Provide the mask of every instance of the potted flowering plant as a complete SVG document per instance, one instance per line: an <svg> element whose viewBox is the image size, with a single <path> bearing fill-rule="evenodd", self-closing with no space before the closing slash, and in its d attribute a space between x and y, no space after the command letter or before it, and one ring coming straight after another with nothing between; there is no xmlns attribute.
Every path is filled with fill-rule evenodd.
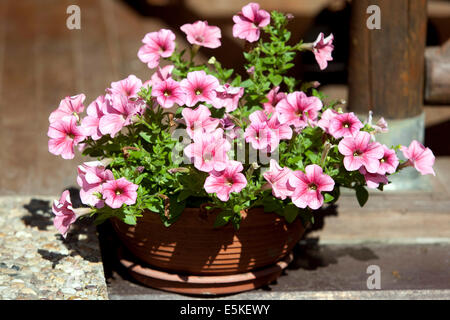
<svg viewBox="0 0 450 320"><path fill-rule="evenodd" d="M175 34L170 30L164 29L146 34L138 54L139 59L156 72L145 82L132 75L111 85L106 92L87 106L87 114L83 117L85 94L64 98L49 118L49 152L72 160L75 146L86 156L98 159L78 165L78 181L83 208L73 208L68 190L53 205L55 226L65 238L71 224L82 216L94 216L96 224L110 219L126 247L138 258L157 269L141 268L134 274L147 284L169 290L197 293L208 284L208 292L232 292L250 289L274 279L283 266L279 262L287 255L303 233L303 226L314 221L314 212L326 203L338 201L341 187L354 189L360 206L368 200L367 188L383 189L391 175L408 166L414 166L421 174L433 174L434 154L415 140L408 146L387 146L376 142L375 135L388 130L383 117L374 125L371 118L363 123L351 112L342 112L339 100L326 104L315 83L303 82L288 75L297 52L313 53L321 70L332 60L333 34L326 37L321 32L315 42L290 44L291 33L286 29L291 16L275 11L270 13L251 2L234 16L233 37L246 40L245 67L248 74L244 77L225 67L212 56L205 65L194 64L194 58L200 47L216 48L221 45L221 29L202 21L180 26L191 46L189 51L176 49ZM163 274L164 270L193 275L193 283L174 284L170 274ZM213 291L210 283L221 283L217 279L209 281L211 275L222 279L222 291ZM401 162L396 154L400 150L407 160ZM272 271L254 276L269 265ZM230 280L230 275L241 274L242 278Z"/></svg>

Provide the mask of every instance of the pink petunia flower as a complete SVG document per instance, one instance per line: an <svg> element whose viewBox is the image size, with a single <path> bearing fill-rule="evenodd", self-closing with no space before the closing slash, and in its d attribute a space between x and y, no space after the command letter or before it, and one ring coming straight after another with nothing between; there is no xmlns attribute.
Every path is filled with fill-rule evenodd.
<svg viewBox="0 0 450 320"><path fill-rule="evenodd" d="M49 152L55 155L61 155L63 159L74 159L74 146L75 146L85 139L84 135L81 128L76 125L76 120L74 117L70 117L56 121L50 124L47 134L49 138L48 144Z"/></svg>
<svg viewBox="0 0 450 320"><path fill-rule="evenodd" d="M162 67L164 68L157 67L157 71L152 75L150 82L150 84L154 86L161 82L162 82L168 79L171 79L171 74L174 68L174 66L172 65L168 65L166 66Z"/></svg>
<svg viewBox="0 0 450 320"><path fill-rule="evenodd" d="M267 122L251 122L251 124L246 128L244 133L244 137L247 143L251 143L252 147L257 150L262 150L269 149L269 153L277 148L279 144L279 140L276 135L268 126Z"/></svg>
<svg viewBox="0 0 450 320"><path fill-rule="evenodd" d="M185 99L185 94L183 90L178 82L170 78L168 79L153 85L152 91L151 95L157 98L157 102L164 108L171 108L175 104L184 105Z"/></svg>
<svg viewBox="0 0 450 320"><path fill-rule="evenodd" d="M100 96L87 107L87 116L82 119L81 126L83 132L86 136L90 137L94 140L98 140L102 137L102 133L100 132L99 127L100 118L106 113L107 107L109 101L104 95Z"/></svg>
<svg viewBox="0 0 450 320"><path fill-rule="evenodd" d="M240 98L244 95L244 88L240 87L232 87L227 83L222 86L220 86L215 89L216 93L216 98L212 102L213 107L217 109L224 107L226 108L226 112L231 112L237 109Z"/></svg>
<svg viewBox="0 0 450 320"><path fill-rule="evenodd" d="M171 56L175 49L175 34L170 30L166 29L162 29L156 32L147 33L142 41L145 44L138 50L138 56L141 61L147 64L150 69L157 67L159 63L160 57L166 58Z"/></svg>
<svg viewBox="0 0 450 320"><path fill-rule="evenodd" d="M349 171L353 171L358 170L361 166L365 166L366 170L370 173L375 173L378 171L380 164L379 160L383 157L384 153L382 145L376 142L370 143L370 134L363 131L359 131L354 136L346 137L339 142L338 147L339 152L344 155L344 167Z"/></svg>
<svg viewBox="0 0 450 320"><path fill-rule="evenodd" d="M266 171L263 175L268 182L272 188L272 193L274 196L283 200L287 197L292 195L293 190L288 184L289 178L293 171L287 167L281 168L275 159L270 159L270 169Z"/></svg>
<svg viewBox="0 0 450 320"><path fill-rule="evenodd" d="M78 166L77 171L78 171L77 182L81 188L80 193L80 198L83 204L92 206L96 206L97 208L101 208L104 206L104 202L101 198L100 200L95 193L102 193L102 184L107 181L114 180L113 172L109 170L102 166L100 162L95 161L93 162L86 162Z"/></svg>
<svg viewBox="0 0 450 320"><path fill-rule="evenodd" d="M292 139L292 130L289 125L279 123L278 112L273 113L270 120L264 111L258 110L249 115L251 123L246 129L244 133L247 142L252 144L252 148L262 150L267 148L269 152L273 152L278 146L281 139Z"/></svg>
<svg viewBox="0 0 450 320"><path fill-rule="evenodd" d="M318 115L318 111L322 108L323 105L321 100L314 96L309 97L303 92L298 91L288 94L286 98L279 101L276 107L276 111L278 112L279 116L280 123L285 124L292 125L296 128L302 129L308 125L311 121L315 121Z"/></svg>
<svg viewBox="0 0 450 320"><path fill-rule="evenodd" d="M395 172L398 166L399 162L399 160L394 149L389 149L386 145L382 145L383 150L384 154L382 158L380 160L380 164L379 168L377 172L378 174L385 175L386 173L391 174Z"/></svg>
<svg viewBox="0 0 450 320"><path fill-rule="evenodd" d="M201 71L195 71L187 73L187 79L183 79L180 84L186 94L186 106L194 106L198 102L202 101L208 103L212 103L216 96L216 90L219 86L219 82L214 76L206 74L202 69Z"/></svg>
<svg viewBox="0 0 450 320"><path fill-rule="evenodd" d="M100 132L104 135L109 134L113 137L125 126L132 124L132 117L143 111L144 104L139 100L135 101L129 100L127 96L119 94L111 95L111 102L107 104L106 114L102 116L99 122L99 128Z"/></svg>
<svg viewBox="0 0 450 320"><path fill-rule="evenodd" d="M258 40L260 36L260 28L267 26L270 22L270 15L267 11L260 9L259 4L255 3L249 3L248 5L244 6L238 14L233 16L234 25L233 28L233 35L234 37L247 40L249 42L253 42Z"/></svg>
<svg viewBox="0 0 450 320"><path fill-rule="evenodd" d="M61 234L65 239L70 226L77 220L77 216L73 209L70 197L70 194L68 190L65 190L60 197L59 201L55 200L52 207L52 211L55 215L53 223L55 227Z"/></svg>
<svg viewBox="0 0 450 320"><path fill-rule="evenodd" d="M338 113L332 109L326 109L322 114L320 119L317 124L319 127L327 133L329 134L330 121L336 116L338 115Z"/></svg>
<svg viewBox="0 0 450 320"><path fill-rule="evenodd" d="M333 191L335 183L333 179L329 176L325 174L320 166L313 164L306 166L304 174L302 171L294 171L290 176L288 182L291 188L295 188L291 197L293 203L300 208L306 208L307 206L314 210L320 208L323 204L323 196L320 192L327 191Z"/></svg>
<svg viewBox="0 0 450 320"><path fill-rule="evenodd" d="M268 114L275 112L275 107L279 101L286 98L286 94L283 92L278 92L280 88L281 87L277 86L272 89L271 89L267 95L268 102L263 103L264 111Z"/></svg>
<svg viewBox="0 0 450 320"><path fill-rule="evenodd" d="M232 119L231 119L229 114L225 114L223 118L219 119L220 125L223 129L225 131L226 137L230 139L231 140L233 140L241 136L241 131L242 131L240 127L236 126Z"/></svg>
<svg viewBox="0 0 450 320"><path fill-rule="evenodd" d="M64 119L74 117L78 122L78 114L84 111L85 105L84 107L83 103L86 98L84 94L80 94L70 97L65 97L60 103L58 108L50 114L49 119L50 123Z"/></svg>
<svg viewBox="0 0 450 320"><path fill-rule="evenodd" d="M400 149L405 157L408 159L408 165L412 166L423 175L429 174L436 175L432 167L435 161L435 157L433 153L430 148L425 148L419 141L413 140L409 147L401 146Z"/></svg>
<svg viewBox="0 0 450 320"><path fill-rule="evenodd" d="M374 126L373 124L372 126L375 130L375 133L386 133L389 131L388 128L388 124L382 116L377 122Z"/></svg>
<svg viewBox="0 0 450 320"><path fill-rule="evenodd" d="M323 70L328 66L328 61L332 61L333 59L331 54L334 48L333 43L334 37L332 33L326 38L324 38L324 34L321 32L313 44L312 50L315 56L315 58L321 70Z"/></svg>
<svg viewBox="0 0 450 320"><path fill-rule="evenodd" d="M209 133L214 132L218 125L220 120L218 119L211 118L211 112L207 107L203 105L199 105L196 109L184 108L182 111L182 115L186 125L186 129L190 137L194 138L195 133L200 131L202 133Z"/></svg>
<svg viewBox="0 0 450 320"><path fill-rule="evenodd" d="M363 173L368 188L374 189L378 188L378 187L380 183L384 184L388 184L389 182L386 176L387 175L376 173L368 173L364 166L359 169L359 171L362 175Z"/></svg>
<svg viewBox="0 0 450 320"><path fill-rule="evenodd" d="M281 140L290 140L292 137L293 132L290 126L286 124L281 124L280 119L279 121L279 116L278 112L275 111L267 121L268 127L277 134L277 137ZM260 115L261 117L261 112Z"/></svg>
<svg viewBox="0 0 450 320"><path fill-rule="evenodd" d="M192 44L210 48L218 48L221 44L220 40L221 36L221 31L219 27L213 26L209 26L207 21L198 21L192 24L185 24L179 28L187 35L188 42Z"/></svg>
<svg viewBox="0 0 450 320"><path fill-rule="evenodd" d="M112 88L108 89L109 93L114 94L119 94L127 96L129 98L138 98L138 94L142 86L142 81L134 75L129 75L128 77L122 80L116 82L112 82L110 87Z"/></svg>
<svg viewBox="0 0 450 320"><path fill-rule="evenodd" d="M217 129L211 133L199 133L194 135L194 143L189 145L184 149L184 153L189 159L193 160L194 166L199 170L205 172L211 172L212 170L221 171L226 168L228 161L228 157L227 152L231 149L231 145L223 136L223 129Z"/></svg>
<svg viewBox="0 0 450 320"><path fill-rule="evenodd" d="M241 172L243 169L242 163L235 161L230 160L227 164L224 170L219 172L215 171L211 171L209 177L207 177L204 184L204 188L207 193L216 193L218 198L223 201L228 201L231 192L240 192L247 185L247 181L245 177Z"/></svg>
<svg viewBox="0 0 450 320"><path fill-rule="evenodd" d="M103 195L106 204L110 207L114 209L120 208L124 204L128 205L132 205L136 202L137 196L137 190L139 186L130 182L123 177L116 180L110 180L106 182L102 185Z"/></svg>
<svg viewBox="0 0 450 320"><path fill-rule="evenodd" d="M338 139L342 137L352 136L357 132L364 126L360 120L355 116L353 112L349 112L351 113L346 113L335 115L329 122L328 132L335 138Z"/></svg>

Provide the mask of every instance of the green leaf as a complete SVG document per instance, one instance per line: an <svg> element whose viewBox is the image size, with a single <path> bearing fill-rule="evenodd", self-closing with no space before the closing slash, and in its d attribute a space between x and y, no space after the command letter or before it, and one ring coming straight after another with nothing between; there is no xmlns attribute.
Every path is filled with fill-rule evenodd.
<svg viewBox="0 0 450 320"><path fill-rule="evenodd" d="M234 212L230 210L223 210L218 214L214 223L214 227L220 227L225 225L229 222L230 218L234 215Z"/></svg>
<svg viewBox="0 0 450 320"><path fill-rule="evenodd" d="M320 161L320 155L316 153L311 151L312 150L309 150L305 152L305 154L310 160L313 164L318 164Z"/></svg>
<svg viewBox="0 0 450 320"><path fill-rule="evenodd" d="M140 184L144 178L145 177L147 176L147 173L144 173L140 175L134 180L135 185L136 184Z"/></svg>
<svg viewBox="0 0 450 320"><path fill-rule="evenodd" d="M292 203L289 203L286 207L284 212L284 216L286 220L288 223L292 223L298 215L299 213L299 208Z"/></svg>
<svg viewBox="0 0 450 320"><path fill-rule="evenodd" d="M248 79L246 80L242 82L241 82L240 86L246 88L250 87L250 86L254 85L254 82L250 79Z"/></svg>
<svg viewBox="0 0 450 320"><path fill-rule="evenodd" d="M127 224L132 225L136 225L136 217L133 215L126 215L124 219L122 220Z"/></svg>
<svg viewBox="0 0 450 320"><path fill-rule="evenodd" d="M324 196L324 202L326 203L330 202L334 200L334 198L331 194L327 193L325 193Z"/></svg>
<svg viewBox="0 0 450 320"><path fill-rule="evenodd" d="M369 194L366 188L362 186L357 186L355 190L356 190L356 195L358 202L359 203L361 207L363 207L367 201L369 196Z"/></svg>
<svg viewBox="0 0 450 320"><path fill-rule="evenodd" d="M231 84L231 86L236 87L236 86L240 86L241 82L241 76L239 75L237 75L234 79Z"/></svg>
<svg viewBox="0 0 450 320"><path fill-rule="evenodd" d="M282 82L283 78L281 75L270 75L269 78L273 85L276 86L277 86Z"/></svg>
<svg viewBox="0 0 450 320"><path fill-rule="evenodd" d="M192 195L192 192L189 190L182 190L179 195L178 197L178 201L182 201L187 199L188 197Z"/></svg>
<svg viewBox="0 0 450 320"><path fill-rule="evenodd" d="M148 133L144 131L140 131L139 134L144 140L150 143L151 143L151 137Z"/></svg>

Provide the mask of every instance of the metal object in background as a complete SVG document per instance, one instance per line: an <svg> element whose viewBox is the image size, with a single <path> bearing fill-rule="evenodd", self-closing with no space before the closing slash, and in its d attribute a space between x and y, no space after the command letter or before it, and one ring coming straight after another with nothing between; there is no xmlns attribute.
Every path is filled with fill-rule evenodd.
<svg viewBox="0 0 450 320"><path fill-rule="evenodd" d="M425 98L425 102L428 104L450 104L450 39L441 47L428 47L425 52L425 92L424 90Z"/></svg>

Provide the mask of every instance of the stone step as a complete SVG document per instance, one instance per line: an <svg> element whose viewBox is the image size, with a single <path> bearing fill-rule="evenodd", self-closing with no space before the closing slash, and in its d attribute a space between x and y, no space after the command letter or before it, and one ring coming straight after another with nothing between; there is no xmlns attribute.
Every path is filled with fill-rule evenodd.
<svg viewBox="0 0 450 320"><path fill-rule="evenodd" d="M52 198L18 197L0 197L0 300L18 299L23 300L33 299L53 300L57 299L72 300L97 300L108 299L108 295L99 245L95 227L90 223L77 222L65 241L53 226L51 208Z"/></svg>

